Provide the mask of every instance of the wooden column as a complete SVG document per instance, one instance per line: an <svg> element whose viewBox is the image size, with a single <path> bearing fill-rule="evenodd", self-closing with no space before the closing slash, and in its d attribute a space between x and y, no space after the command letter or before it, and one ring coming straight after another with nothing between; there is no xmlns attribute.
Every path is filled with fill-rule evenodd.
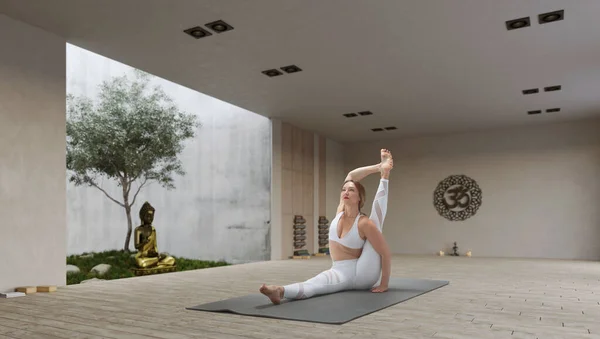
<svg viewBox="0 0 600 339"><path fill-rule="evenodd" d="M294 217L299 214L305 219L306 231L305 248L312 254L314 246L314 201L315 197L314 190L314 134L283 122L282 127L282 222L283 230L282 234L283 252L286 257L291 257L294 251L293 244L293 233Z"/></svg>

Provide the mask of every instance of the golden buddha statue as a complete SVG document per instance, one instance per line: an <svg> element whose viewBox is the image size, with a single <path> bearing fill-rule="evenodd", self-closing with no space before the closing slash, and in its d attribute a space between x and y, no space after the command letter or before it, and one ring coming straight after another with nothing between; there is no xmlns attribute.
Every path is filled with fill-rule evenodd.
<svg viewBox="0 0 600 339"><path fill-rule="evenodd" d="M136 265L140 269L169 268L174 268L175 262L174 258L163 253L158 253L156 234L156 230L152 224L155 210L148 202L145 202L140 209L139 216L141 221L141 225L135 228L134 235L134 242L136 250L138 251L135 256ZM168 271L172 271L173 269L167 270L156 270L157 272Z"/></svg>

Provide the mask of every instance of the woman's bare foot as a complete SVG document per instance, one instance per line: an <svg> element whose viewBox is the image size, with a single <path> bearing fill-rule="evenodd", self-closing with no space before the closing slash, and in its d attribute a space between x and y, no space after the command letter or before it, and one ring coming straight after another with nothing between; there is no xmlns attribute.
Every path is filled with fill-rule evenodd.
<svg viewBox="0 0 600 339"><path fill-rule="evenodd" d="M389 174L393 167L393 158L391 153L390 151L386 149L382 149L381 152L381 159L380 170L382 177L383 178L387 179L389 176Z"/></svg>
<svg viewBox="0 0 600 339"><path fill-rule="evenodd" d="M283 287L271 285L266 286L268 285L263 284L259 290L259 291L270 299L273 304L279 304L283 296Z"/></svg>

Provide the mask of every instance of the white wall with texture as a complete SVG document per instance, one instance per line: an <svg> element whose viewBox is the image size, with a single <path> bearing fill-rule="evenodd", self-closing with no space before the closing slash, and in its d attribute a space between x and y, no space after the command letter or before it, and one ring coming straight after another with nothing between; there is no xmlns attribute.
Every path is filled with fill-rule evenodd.
<svg viewBox="0 0 600 339"><path fill-rule="evenodd" d="M383 231L393 253L400 254L434 254L440 250L451 252L455 240L461 255L470 250L477 257L512 257L594 260L600 259L600 180L600 119L474 132L400 139L345 145L345 165L347 170L372 163L381 148L389 148L394 154L394 169L390 177L388 211ZM451 221L440 216L434 206L434 193L439 182L451 175L466 175L477 183L482 192L482 203L474 215L463 221ZM379 178L375 175L363 180L367 191L365 213L369 213Z"/></svg>
<svg viewBox="0 0 600 339"><path fill-rule="evenodd" d="M0 55L0 257L0 292L12 291L19 286L56 285L61 286L65 284L65 260L66 240L64 179L65 173L65 43L64 39L0 14L0 40L2 44Z"/></svg>

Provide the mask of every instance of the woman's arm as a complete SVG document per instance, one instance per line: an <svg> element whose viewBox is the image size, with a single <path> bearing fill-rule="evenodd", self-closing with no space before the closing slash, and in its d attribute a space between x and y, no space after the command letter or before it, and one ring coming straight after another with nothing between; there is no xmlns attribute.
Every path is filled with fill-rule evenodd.
<svg viewBox="0 0 600 339"><path fill-rule="evenodd" d="M336 211L336 215L343 211L344 207L343 200L344 199L340 198L340 202Z"/></svg>
<svg viewBox="0 0 600 339"><path fill-rule="evenodd" d="M378 173L380 173L381 162L379 164L357 168L353 170L348 173L346 178L345 181L349 180L358 181L362 180L365 177L371 174Z"/></svg>
<svg viewBox="0 0 600 339"><path fill-rule="evenodd" d="M387 290L391 273L391 253L387 243L382 233L372 220L363 217L363 222L358 225L362 230L366 238L371 244L375 250L381 257L381 264L382 272L380 285L376 288L383 292L383 291Z"/></svg>

